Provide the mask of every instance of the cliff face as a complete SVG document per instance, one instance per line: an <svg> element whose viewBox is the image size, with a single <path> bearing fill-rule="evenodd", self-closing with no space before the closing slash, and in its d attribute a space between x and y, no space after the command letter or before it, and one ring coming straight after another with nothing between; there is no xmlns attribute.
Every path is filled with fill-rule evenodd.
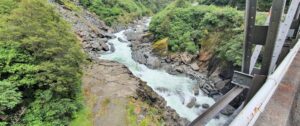
<svg viewBox="0 0 300 126"><path fill-rule="evenodd" d="M82 44L82 48L90 58L90 63L84 67L83 85L85 105L90 111L88 114L89 120L94 126L109 125L113 126L116 125L138 125L145 122L150 125L168 125L172 126L177 125L187 125L188 121L179 117L177 113L171 108L166 106L166 101L142 81L136 77L122 64L115 62L101 60L97 59L100 55L110 49L107 43L108 40L115 37L112 33L114 31L109 27L95 15L83 9L76 11L70 9L63 5L55 4L56 7L61 16L72 25L74 32L78 35L78 39L80 39Z"/></svg>

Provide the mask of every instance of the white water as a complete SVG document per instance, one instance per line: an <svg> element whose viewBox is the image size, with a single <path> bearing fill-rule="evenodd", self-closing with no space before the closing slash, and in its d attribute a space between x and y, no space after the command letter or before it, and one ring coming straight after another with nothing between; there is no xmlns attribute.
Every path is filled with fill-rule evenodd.
<svg viewBox="0 0 300 126"><path fill-rule="evenodd" d="M115 47L115 52L101 56L101 59L111 60L116 61L123 64L128 67L131 72L142 80L146 82L151 87L160 95L167 101L167 105L176 110L177 113L182 117L184 117L191 121L205 111L201 106L198 108L194 108L196 107L190 108L186 107L192 97L196 97L197 103L201 105L205 103L209 104L211 107L215 102L213 99L207 96L203 95L203 91L202 93L200 89L200 94L197 96L194 95L192 89L196 84L197 82L187 77L182 76L170 75L166 71L162 70L155 70L147 68L145 65L136 62L132 59L131 48L127 46L130 43L124 43L120 42L117 38L122 38L124 40L128 40L124 34L124 30L115 34L118 37L114 39L109 40L109 43L112 43ZM219 119L212 119L206 126L220 126L226 123L226 116L221 115ZM161 87L168 89L168 91L164 92L160 92L155 89Z"/></svg>

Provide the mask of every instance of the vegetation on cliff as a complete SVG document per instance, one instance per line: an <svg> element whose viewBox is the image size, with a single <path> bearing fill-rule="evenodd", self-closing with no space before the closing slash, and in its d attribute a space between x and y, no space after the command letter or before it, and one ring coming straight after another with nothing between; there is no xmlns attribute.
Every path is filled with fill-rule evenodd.
<svg viewBox="0 0 300 126"><path fill-rule="evenodd" d="M221 58L227 61L233 61L237 65L241 64L242 49L243 35L243 27L244 21L243 16L243 12L231 7L219 7L211 5L211 6L202 5L194 6L190 3L183 0L177 0L153 17L152 21L150 25L150 31L156 35L156 39L159 40L168 37L169 41L168 45L170 51L177 52L179 51L184 52L196 53L199 52L207 52L214 53L218 54ZM259 13L257 18L260 24L264 22L266 15L267 14Z"/></svg>
<svg viewBox="0 0 300 126"><path fill-rule="evenodd" d="M136 19L147 15L151 15L153 12L157 12L169 3L172 0L79 0L81 4L89 10L97 14L101 19L105 21L107 25L114 26L119 24L121 25L125 25L132 22L132 21Z"/></svg>
<svg viewBox="0 0 300 126"><path fill-rule="evenodd" d="M64 21L60 17L54 10L54 8L43 0L1 0L0 3L0 80L0 125L68 125L74 115L81 107L81 103L79 98L80 94L81 74L80 64L84 63L84 55L81 50L77 39L71 31L70 26Z"/></svg>

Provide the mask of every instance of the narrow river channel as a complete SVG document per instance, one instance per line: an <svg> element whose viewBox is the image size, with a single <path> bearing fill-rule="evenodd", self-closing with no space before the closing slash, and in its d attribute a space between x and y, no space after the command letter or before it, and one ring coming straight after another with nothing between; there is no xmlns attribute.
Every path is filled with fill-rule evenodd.
<svg viewBox="0 0 300 126"><path fill-rule="evenodd" d="M186 106L193 97L197 98L196 104L200 105L205 104L213 105L215 103L214 99L207 96L200 90L199 96L195 96L192 89L197 83L196 81L184 76L172 75L168 74L165 70L158 70L150 69L144 65L137 62L132 59L132 53L131 49L128 45L130 44L128 43L121 42L117 39L120 38L123 40L128 40L124 34L125 30L119 32L114 34L117 38L109 40L109 43L113 44L115 48L115 52L103 55L100 58L102 59L116 61L123 64L128 67L131 72L137 77L146 82L151 87L160 95L167 101L167 105L176 110L179 116L186 118L191 121L195 119L198 116L206 110L201 107L195 108L197 107L189 108ZM220 126L226 123L227 117L223 115L219 115L221 116L217 119L212 119L206 126ZM162 89L165 91L159 91L156 89Z"/></svg>

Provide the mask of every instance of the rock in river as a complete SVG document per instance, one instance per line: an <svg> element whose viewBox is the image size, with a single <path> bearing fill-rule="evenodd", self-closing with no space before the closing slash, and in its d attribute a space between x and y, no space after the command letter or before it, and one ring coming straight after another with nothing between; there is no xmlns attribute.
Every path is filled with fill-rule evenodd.
<svg viewBox="0 0 300 126"><path fill-rule="evenodd" d="M195 107L196 101L197 100L194 96L187 105L188 108L192 108L194 105Z"/></svg>

